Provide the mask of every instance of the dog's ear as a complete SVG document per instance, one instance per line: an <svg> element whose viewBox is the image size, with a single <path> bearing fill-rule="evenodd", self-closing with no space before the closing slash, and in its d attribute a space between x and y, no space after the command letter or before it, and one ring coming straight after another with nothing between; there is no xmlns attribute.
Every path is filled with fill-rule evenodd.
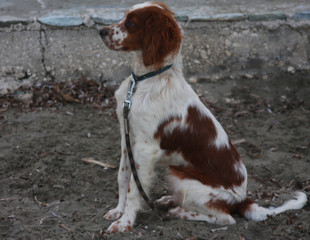
<svg viewBox="0 0 310 240"><path fill-rule="evenodd" d="M181 30L178 24L174 18L172 13L168 9L167 13L161 13L159 14L153 13L147 18L146 22L145 35L143 40L143 44L142 51L143 62L145 66L149 66L154 65L154 69L158 69L163 66L166 55L177 53L180 47L182 36Z"/></svg>

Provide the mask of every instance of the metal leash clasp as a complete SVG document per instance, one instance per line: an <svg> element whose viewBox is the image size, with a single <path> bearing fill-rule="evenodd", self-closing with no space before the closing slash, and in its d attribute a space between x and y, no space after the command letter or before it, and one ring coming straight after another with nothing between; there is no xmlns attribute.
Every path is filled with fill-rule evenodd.
<svg viewBox="0 0 310 240"><path fill-rule="evenodd" d="M129 82L126 98L123 104L123 108L127 107L128 108L127 110L129 111L131 107L132 103L131 98L134 92L134 90L136 83L133 77L132 76Z"/></svg>

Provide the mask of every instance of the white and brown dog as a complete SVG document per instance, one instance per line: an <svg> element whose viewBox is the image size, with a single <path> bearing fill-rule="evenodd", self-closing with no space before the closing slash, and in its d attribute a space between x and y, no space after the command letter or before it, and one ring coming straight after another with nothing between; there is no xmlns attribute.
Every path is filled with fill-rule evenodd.
<svg viewBox="0 0 310 240"><path fill-rule="evenodd" d="M269 209L259 206L246 196L247 182L247 171L238 153L220 124L209 110L201 101L184 78L182 71L182 61L180 51L182 32L171 11L163 3L147 2L132 7L121 22L104 28L99 32L106 45L113 50L132 51L135 55L133 70L136 75L142 75L172 64L170 69L137 84L136 90L132 98L132 105L129 116L130 120L130 137L133 144L133 152L139 177L147 194L151 186L154 173L154 164L161 164L169 168L169 178L172 195L163 197L156 202L165 205L173 204L177 206L169 211L170 216L190 220L205 221L218 224L233 224L237 221L230 214L235 213L255 221L264 220L268 217L290 209L300 209L307 203L307 196L301 192L295 193L295 198L274 209ZM121 128L122 139L121 144L122 152L118 176L119 192L119 202L116 208L111 210L105 215L105 219L114 220L106 232L131 231L135 220L137 211L141 209L142 199L132 175L127 154L124 134L123 111L123 103L125 99L130 76L121 85L115 94L117 101L117 112Z"/></svg>

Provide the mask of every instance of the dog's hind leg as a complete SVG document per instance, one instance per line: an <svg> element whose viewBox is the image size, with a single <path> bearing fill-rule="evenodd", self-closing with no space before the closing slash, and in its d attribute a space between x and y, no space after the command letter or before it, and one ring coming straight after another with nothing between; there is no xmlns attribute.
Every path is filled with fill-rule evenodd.
<svg viewBox="0 0 310 240"><path fill-rule="evenodd" d="M236 201L236 196L229 190L222 188L215 188L211 186L203 184L197 180L193 179L181 179L175 176L170 176L170 180L173 191L174 189L173 196L177 201L179 207L169 210L169 215L173 217L190 220L197 221L204 221L215 224L235 224L236 222L234 218L230 214L231 210L231 206L233 206Z"/></svg>
<svg viewBox="0 0 310 240"><path fill-rule="evenodd" d="M155 201L156 204L162 207L169 208L177 206L177 201L174 196L168 195L167 196L163 196L159 199Z"/></svg>
<svg viewBox="0 0 310 240"><path fill-rule="evenodd" d="M201 213L196 211L188 210L185 209L179 206L177 207L169 210L169 215L172 217L186 220L195 221L205 221L209 223L216 224L222 224L220 225L229 224L235 224L236 222L234 218L229 214L222 212L216 211L218 212L212 211L212 213L206 214Z"/></svg>

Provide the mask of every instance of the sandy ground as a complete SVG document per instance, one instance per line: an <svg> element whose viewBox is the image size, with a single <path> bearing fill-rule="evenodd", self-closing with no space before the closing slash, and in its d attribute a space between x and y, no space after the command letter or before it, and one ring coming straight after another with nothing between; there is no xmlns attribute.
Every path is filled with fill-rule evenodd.
<svg viewBox="0 0 310 240"><path fill-rule="evenodd" d="M235 215L238 224L231 226L212 225L204 222L192 222L173 219L162 221L149 211L139 214L134 231L130 233L120 233L102 236L101 232L111 223L103 218L103 214L117 204L117 170L83 162L81 158L91 158L117 166L120 158L120 141L118 124L113 107L103 110L84 104L71 104L60 107L43 109L33 109L25 111L18 108L1 108L0 116L0 239L165 239L310 239L310 206L309 202L302 210L287 212L263 222L248 221ZM294 190L303 190L309 197L310 185L310 122L309 118L310 104L310 74L299 72L280 76L267 76L262 80L251 76L247 79L231 80L215 83L198 82L193 86L220 121L239 150L248 169L249 181L249 196L265 206L282 204ZM159 176L152 198L158 198L166 192L165 181Z"/></svg>

